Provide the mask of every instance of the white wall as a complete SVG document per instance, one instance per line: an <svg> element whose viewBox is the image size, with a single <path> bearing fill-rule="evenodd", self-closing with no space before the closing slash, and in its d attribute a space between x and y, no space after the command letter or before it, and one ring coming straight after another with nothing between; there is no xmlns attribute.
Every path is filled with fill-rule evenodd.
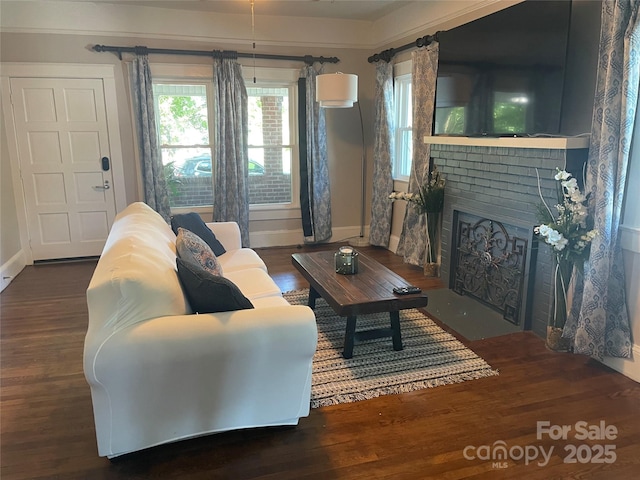
<svg viewBox="0 0 640 480"><path fill-rule="evenodd" d="M22 269L25 264L24 254L21 247L16 208L8 150L4 125L4 117L0 112L0 276L0 292L4 289Z"/></svg>
<svg viewBox="0 0 640 480"><path fill-rule="evenodd" d="M631 150L627 180L627 184L623 218L623 224L621 228L621 240L623 249L626 281L626 292L627 304L632 333L633 346L633 358L629 360L615 359L607 359L605 363L640 383L640 203L639 199L640 183L640 108L636 112L635 130Z"/></svg>

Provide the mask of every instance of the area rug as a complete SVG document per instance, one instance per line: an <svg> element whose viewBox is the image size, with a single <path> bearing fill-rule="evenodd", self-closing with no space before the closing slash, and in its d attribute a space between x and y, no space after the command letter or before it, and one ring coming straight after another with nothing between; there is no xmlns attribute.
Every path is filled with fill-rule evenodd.
<svg viewBox="0 0 640 480"><path fill-rule="evenodd" d="M318 346L313 361L311 408L370 399L383 395L403 393L497 375L497 371L450 334L443 330L424 314L415 308L399 312L404 350L393 351L391 337L356 342L353 356L350 360L342 358L346 319L336 315L330 306L321 298L316 301L315 313L318 329ZM358 316L356 331L389 326L389 313ZM284 297L292 304L307 305L308 289L284 293Z"/></svg>

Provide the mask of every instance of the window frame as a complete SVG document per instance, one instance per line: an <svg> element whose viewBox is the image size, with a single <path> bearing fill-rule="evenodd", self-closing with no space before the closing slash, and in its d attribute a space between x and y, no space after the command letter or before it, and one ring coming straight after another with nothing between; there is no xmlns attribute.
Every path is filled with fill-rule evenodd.
<svg viewBox="0 0 640 480"><path fill-rule="evenodd" d="M301 218L299 195L299 151L298 128L298 96L297 85L300 69L291 68L261 67L242 65L242 72L245 83L253 85L253 79L256 78L255 86L287 87L290 93L289 102L290 139L292 152L291 179L292 187L290 204L274 204L250 205L249 220L263 220L296 219ZM212 73L212 67L208 65L168 64L154 63L150 64L153 82L207 84L207 97L214 103ZM213 205L191 207L176 207L171 209L172 213L196 212L203 215L213 215ZM209 107L209 124L214 125L213 103ZM213 138L210 134L210 144L214 149Z"/></svg>

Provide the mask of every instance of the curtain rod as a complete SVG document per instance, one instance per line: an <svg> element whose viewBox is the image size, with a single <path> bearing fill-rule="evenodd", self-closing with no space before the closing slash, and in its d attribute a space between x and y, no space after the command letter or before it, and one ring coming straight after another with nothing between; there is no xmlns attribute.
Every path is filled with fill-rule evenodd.
<svg viewBox="0 0 640 480"><path fill-rule="evenodd" d="M427 46L435 41L439 41L439 32L437 32L433 35L426 35L417 39L413 42L407 44L396 48L391 48L373 55L368 58L368 63L373 63L382 60L386 62L390 62L394 55L405 50L416 47L419 48Z"/></svg>
<svg viewBox="0 0 640 480"><path fill-rule="evenodd" d="M91 48L97 52L112 52L118 55L119 59L122 60L122 53L153 54L184 55L213 57L214 58L250 58L274 60L281 60L302 61L311 66L314 62L327 63L338 63L340 60L336 57L315 57L310 55L300 56L292 56L286 55L242 53L228 50L214 50L208 51L154 48L149 48L142 46L128 47L99 45L95 45Z"/></svg>

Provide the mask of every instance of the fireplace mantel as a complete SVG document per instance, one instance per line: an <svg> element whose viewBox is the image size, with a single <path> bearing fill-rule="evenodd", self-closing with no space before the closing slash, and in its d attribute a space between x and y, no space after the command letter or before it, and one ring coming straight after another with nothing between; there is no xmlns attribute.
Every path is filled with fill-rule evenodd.
<svg viewBox="0 0 640 480"><path fill-rule="evenodd" d="M561 150L584 149L589 148L589 136L573 137L473 137L451 136L425 136L423 140L426 144L449 145L487 147L495 147L537 149L552 149Z"/></svg>

